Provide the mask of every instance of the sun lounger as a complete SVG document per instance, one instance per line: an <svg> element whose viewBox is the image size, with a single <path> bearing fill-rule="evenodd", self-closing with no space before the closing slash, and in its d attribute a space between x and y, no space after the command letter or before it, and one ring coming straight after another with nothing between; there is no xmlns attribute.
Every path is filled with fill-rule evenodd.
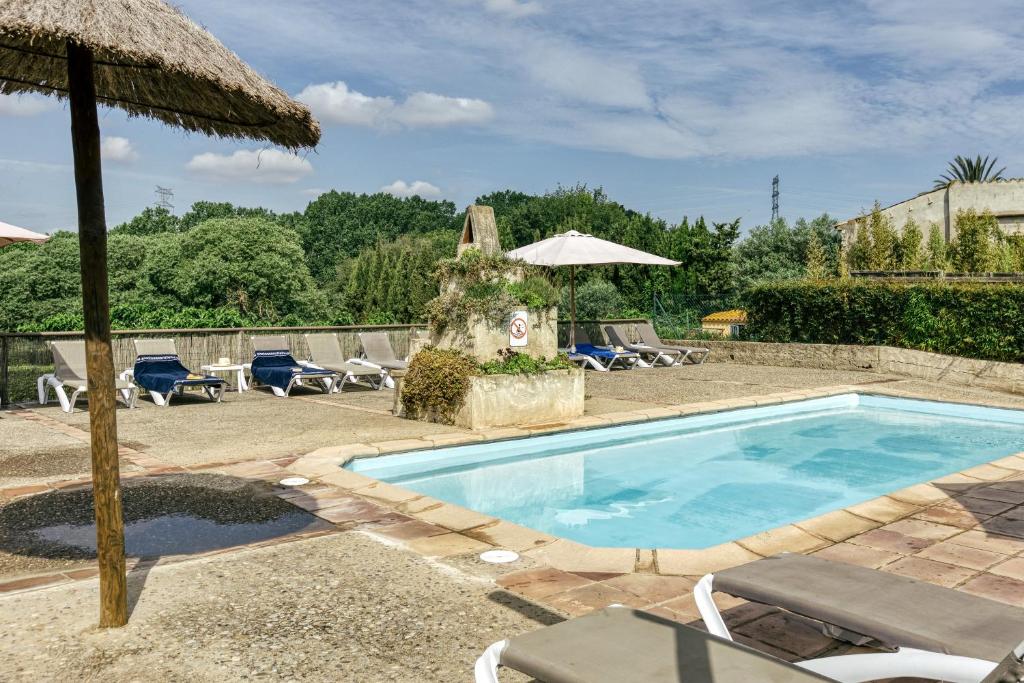
<svg viewBox="0 0 1024 683"><path fill-rule="evenodd" d="M646 683L808 683L826 681L865 681L901 676L941 677L945 680L978 683L996 683L1001 680L992 663L981 663L953 656L907 649L898 653L860 654L823 658L795 665L741 644L647 612L619 606L615 606L492 644L476 662L475 683L498 683L497 670L501 665L546 683L618 683L637 680ZM999 667L1010 670L1020 662L1012 651Z"/></svg>
<svg viewBox="0 0 1024 683"><path fill-rule="evenodd" d="M575 348L575 353L590 357L600 366L601 371L608 371L617 366L626 369L631 369L637 366L641 360L640 355L632 351L617 351L606 346L598 346L592 343L586 331L578 325L574 330ZM572 353L569 358L572 359Z"/></svg>
<svg viewBox="0 0 1024 683"><path fill-rule="evenodd" d="M277 397L287 397L294 386L309 382L319 385L324 393L329 393L334 385L339 379L338 373L328 370L306 367L298 363L290 353L287 339L279 334L251 337L254 350L254 356L250 370L252 379L268 386Z"/></svg>
<svg viewBox="0 0 1024 683"><path fill-rule="evenodd" d="M181 395L186 388L200 388L214 403L222 400L226 384L225 380L216 376L193 373L183 366L179 357L173 339L164 339L135 339L134 343L137 355L132 373L132 377L137 384L148 391L154 403L158 406L168 406L173 395Z"/></svg>
<svg viewBox="0 0 1024 683"><path fill-rule="evenodd" d="M696 364L700 364L704 362L710 354L710 349L699 347L688 347L664 344L650 323L645 322L636 324L636 328L641 342L649 346L660 349L676 351L680 352L683 356L679 360L680 363L687 361Z"/></svg>
<svg viewBox="0 0 1024 683"><path fill-rule="evenodd" d="M619 325L604 325L604 331L609 343L614 346L621 347L639 354L643 360L651 366L655 366L660 362L665 365L670 366L678 364L683 355L682 351L675 349L658 348L642 343L629 343L625 329Z"/></svg>
<svg viewBox="0 0 1024 683"><path fill-rule="evenodd" d="M403 370L408 368L408 361L398 359L385 332L364 332L358 334L363 352L363 362L388 370Z"/></svg>
<svg viewBox="0 0 1024 683"><path fill-rule="evenodd" d="M37 391L40 404L45 405L48 400L49 389L53 390L64 412L72 413L79 397L88 390L85 341L55 341L49 344L54 362L54 372L41 375L37 381ZM136 385L125 379L115 378L115 388L128 408L134 408L139 390ZM66 393L71 390L70 396Z"/></svg>
<svg viewBox="0 0 1024 683"><path fill-rule="evenodd" d="M956 655L992 663L998 661L1024 637L1024 609L887 572L796 554L781 554L705 576L693 591L701 615L710 632L725 638L731 637L712 599L712 591L720 591L746 600L778 607L824 623L829 635L859 644L875 641L888 648L911 648Z"/></svg>
<svg viewBox="0 0 1024 683"><path fill-rule="evenodd" d="M355 383L362 381L377 389L382 388L386 374L385 370L367 365L351 362L345 359L340 344L336 335L332 333L315 333L304 335L310 354L310 362L313 366L338 373L341 378L334 386L334 391L340 391L346 382Z"/></svg>

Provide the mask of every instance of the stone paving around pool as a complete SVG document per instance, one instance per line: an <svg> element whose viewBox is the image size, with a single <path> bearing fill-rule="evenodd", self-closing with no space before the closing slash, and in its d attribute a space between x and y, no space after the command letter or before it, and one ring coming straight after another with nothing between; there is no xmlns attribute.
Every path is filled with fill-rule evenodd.
<svg viewBox="0 0 1024 683"><path fill-rule="evenodd" d="M121 457L136 470L124 476L160 476L169 472L213 472L266 482L278 496L348 531L357 531L485 579L524 599L569 617L614 603L644 608L687 623L699 620L691 590L699 576L783 551L808 553L905 575L1024 608L1024 452L811 519L704 550L593 548L503 521L339 468L351 458L530 435L766 405L854 391L1020 407L1024 402L1017 396L942 392L941 387L918 382L880 382L875 374L870 382L771 392L700 402L648 405L632 409L597 411L566 423L475 432L434 430L414 437L323 446L299 456L176 465L124 446ZM821 634L816 624L787 613L720 595L716 597L738 639L791 660L851 649ZM88 570L20 578L0 584L0 594L90 578ZM87 479L0 489L0 501L55 488L88 485ZM522 560L506 566L486 565L475 557L491 547L521 552ZM71 436L77 427L34 410L22 410L18 416ZM275 483L293 474L311 478L310 484L292 489ZM633 398L607 398L624 404Z"/></svg>

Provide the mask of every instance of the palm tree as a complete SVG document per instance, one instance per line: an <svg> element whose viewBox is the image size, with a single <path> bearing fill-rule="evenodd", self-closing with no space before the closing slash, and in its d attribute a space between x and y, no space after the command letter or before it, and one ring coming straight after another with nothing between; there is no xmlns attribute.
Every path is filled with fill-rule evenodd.
<svg viewBox="0 0 1024 683"><path fill-rule="evenodd" d="M934 189L941 189L947 187L954 182L988 182L1002 179L1002 173L1007 169L1004 167L993 174L992 170L997 160L994 156L990 161L987 156L983 158L979 155L974 159L964 158L958 155L948 166L947 172L935 181Z"/></svg>

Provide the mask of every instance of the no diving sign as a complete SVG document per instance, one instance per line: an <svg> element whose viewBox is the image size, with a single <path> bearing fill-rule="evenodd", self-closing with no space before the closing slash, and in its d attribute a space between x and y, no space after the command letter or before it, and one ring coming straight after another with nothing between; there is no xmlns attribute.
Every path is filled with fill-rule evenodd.
<svg viewBox="0 0 1024 683"><path fill-rule="evenodd" d="M524 347L528 345L528 315L527 311L516 311L512 313L509 324L509 343L510 347Z"/></svg>

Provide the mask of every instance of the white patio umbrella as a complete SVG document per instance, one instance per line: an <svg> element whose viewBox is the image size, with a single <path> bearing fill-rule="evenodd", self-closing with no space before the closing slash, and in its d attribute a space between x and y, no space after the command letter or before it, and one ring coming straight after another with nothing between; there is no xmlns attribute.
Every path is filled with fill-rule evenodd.
<svg viewBox="0 0 1024 683"><path fill-rule="evenodd" d="M49 236L12 225L0 221L0 247L5 247L17 242L30 242L40 244L48 240Z"/></svg>
<svg viewBox="0 0 1024 683"><path fill-rule="evenodd" d="M550 267L570 266L570 311L571 323L569 337L569 348L575 351L575 337L574 332L576 320L575 291L575 267L582 265L603 265L626 264L678 266L680 262L675 261L572 230L508 252L509 258L522 260L531 264Z"/></svg>

